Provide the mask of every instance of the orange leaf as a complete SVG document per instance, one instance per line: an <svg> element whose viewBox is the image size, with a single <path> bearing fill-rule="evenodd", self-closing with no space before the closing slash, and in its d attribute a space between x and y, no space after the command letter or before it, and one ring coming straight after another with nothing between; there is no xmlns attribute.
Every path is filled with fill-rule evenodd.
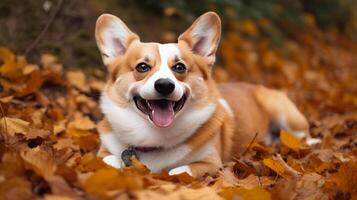
<svg viewBox="0 0 357 200"><path fill-rule="evenodd" d="M30 169L34 170L37 174L43 176L41 177L47 178L53 175L56 170L57 166L53 158L48 152L43 149L39 147L35 147L37 148L30 149L26 151L21 153L21 156L24 160Z"/></svg>
<svg viewBox="0 0 357 200"><path fill-rule="evenodd" d="M280 139L283 144L291 149L295 151L297 151L302 148L307 146L306 145L302 140L301 140L292 134L286 131L282 130L280 133Z"/></svg>
<svg viewBox="0 0 357 200"><path fill-rule="evenodd" d="M223 190L220 194L224 199L230 199L228 200L235 199L254 200L270 200L271 198L271 194L266 190L262 188L258 187L256 187L252 189L247 189L234 187L230 187Z"/></svg>
<svg viewBox="0 0 357 200"><path fill-rule="evenodd" d="M263 160L263 163L268 167L278 174L284 177L285 175L285 169L283 165L279 160L275 159L274 160L272 156L271 158L267 158Z"/></svg>
<svg viewBox="0 0 357 200"><path fill-rule="evenodd" d="M86 180L84 184L84 188L86 191L102 198L105 198L109 196L109 192L118 192L121 190L128 190L139 189L143 187L143 177L137 174L128 172L122 172L110 167L104 168L97 171Z"/></svg>
<svg viewBox="0 0 357 200"><path fill-rule="evenodd" d="M277 156L264 159L263 161L264 165L265 165L274 171L281 176L285 178L295 178L299 177L300 173L289 166L283 159L280 154L277 154Z"/></svg>
<svg viewBox="0 0 357 200"><path fill-rule="evenodd" d="M0 48L0 63L4 63L0 65L0 74L9 78L14 78L18 77L22 75L21 70L20 71L17 65L16 58L16 57L9 49L5 48Z"/></svg>

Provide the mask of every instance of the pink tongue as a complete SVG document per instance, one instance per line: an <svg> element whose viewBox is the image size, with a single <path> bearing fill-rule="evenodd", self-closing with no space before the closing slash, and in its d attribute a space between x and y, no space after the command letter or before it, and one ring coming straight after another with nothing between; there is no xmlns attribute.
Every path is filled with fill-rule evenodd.
<svg viewBox="0 0 357 200"><path fill-rule="evenodd" d="M152 119L154 124L159 127L163 128L167 127L171 125L174 119L174 111L172 102L164 100L154 100L150 102L152 110Z"/></svg>

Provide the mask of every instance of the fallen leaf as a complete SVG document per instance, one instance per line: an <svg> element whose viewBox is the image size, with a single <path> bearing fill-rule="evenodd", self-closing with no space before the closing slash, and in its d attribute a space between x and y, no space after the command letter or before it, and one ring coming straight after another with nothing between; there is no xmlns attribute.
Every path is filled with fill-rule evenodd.
<svg viewBox="0 0 357 200"><path fill-rule="evenodd" d="M67 80L68 80L70 84L71 84L75 87L84 92L89 92L89 85L87 83L86 77L84 73L80 71L70 71L66 73Z"/></svg>
<svg viewBox="0 0 357 200"><path fill-rule="evenodd" d="M271 196L271 194L266 190L262 188L258 187L256 187L252 189L247 189L236 187L230 187L232 188L227 188L221 192L220 193L220 194L223 198L228 200L235 199L241 199L239 198L246 200L268 200L272 199Z"/></svg>
<svg viewBox="0 0 357 200"><path fill-rule="evenodd" d="M103 168L97 171L88 178L85 182L83 186L86 192L93 194L101 198L107 198L110 196L110 192L126 190L134 190L142 188L144 185L143 178L139 176L139 175L135 173L125 172L125 173L113 168Z"/></svg>
<svg viewBox="0 0 357 200"><path fill-rule="evenodd" d="M307 146L304 142L292 134L286 131L282 130L280 133L280 139L283 144L292 149L295 151L297 151L302 148Z"/></svg>
<svg viewBox="0 0 357 200"><path fill-rule="evenodd" d="M2 133L6 133L11 136L15 136L15 134L21 134L25 135L28 133L30 124L29 122L16 118L4 117L0 119L0 129Z"/></svg>
<svg viewBox="0 0 357 200"><path fill-rule="evenodd" d="M287 179L292 178L297 178L300 174L300 173L293 169L284 162L284 161L279 154L277 156L264 159L263 161L264 165L265 165L281 176Z"/></svg>
<svg viewBox="0 0 357 200"><path fill-rule="evenodd" d="M95 129L96 127L95 123L87 117L77 116L79 117L75 117L75 120L69 123L68 127L70 128L74 128L80 130L88 130Z"/></svg>
<svg viewBox="0 0 357 200"><path fill-rule="evenodd" d="M357 181L357 162L356 160L352 160L352 161L345 163L342 164L339 168L337 173L333 174L332 175L331 177L327 179L325 186L331 192L332 192L331 196L333 196L337 193L339 192L348 193L353 197L357 197L357 187L356 189Z"/></svg>
<svg viewBox="0 0 357 200"><path fill-rule="evenodd" d="M54 158L47 153L49 152L47 152L40 147L35 147L37 148L30 149L21 153L21 156L24 160L28 167L34 171L39 175L45 178L52 176L56 170L57 165L56 164L53 159Z"/></svg>
<svg viewBox="0 0 357 200"><path fill-rule="evenodd" d="M6 77L12 78L16 78L22 75L21 73L21 69L17 66L16 57L10 50L6 48L0 47L0 58L2 65L0 65L0 74Z"/></svg>
<svg viewBox="0 0 357 200"><path fill-rule="evenodd" d="M35 195L32 192L31 187L31 183L27 180L25 178L19 177L8 178L7 180L0 183L0 199L5 199L3 200L12 199L22 199L26 200L35 199Z"/></svg>

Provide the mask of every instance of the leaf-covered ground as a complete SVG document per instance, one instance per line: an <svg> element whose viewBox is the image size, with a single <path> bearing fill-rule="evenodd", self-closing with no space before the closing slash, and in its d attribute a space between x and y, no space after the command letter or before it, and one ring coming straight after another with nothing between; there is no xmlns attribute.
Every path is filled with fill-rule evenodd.
<svg viewBox="0 0 357 200"><path fill-rule="evenodd" d="M226 165L216 177L205 177L201 180L196 180L186 174L170 176L166 172L152 173L138 161L134 162L134 167L117 170L103 163L96 155L99 145L96 123L103 117L98 106L98 99L104 82L96 78L96 73L88 77L80 70L71 71L62 69L62 65L56 57L48 54L42 55L40 64L29 64L22 56L16 56L6 48L0 48L0 83L1 87L0 100L1 108L0 131L0 199L38 199L56 200L79 199L191 199L278 199L357 199L357 77L356 46L334 36L328 37L328 40L321 39L321 33L315 30L308 36L299 37L299 45L292 41L283 49L272 49L267 41L244 40L237 34L229 33L223 42L220 50L221 60L213 73L217 81L242 80L258 83L282 89L297 103L300 109L309 118L311 135L322 140L320 145L308 146L287 132L281 132L280 139L271 146L264 146L253 141L246 146L246 150L242 155ZM254 25L247 22L241 31L254 36L255 32Z"/></svg>

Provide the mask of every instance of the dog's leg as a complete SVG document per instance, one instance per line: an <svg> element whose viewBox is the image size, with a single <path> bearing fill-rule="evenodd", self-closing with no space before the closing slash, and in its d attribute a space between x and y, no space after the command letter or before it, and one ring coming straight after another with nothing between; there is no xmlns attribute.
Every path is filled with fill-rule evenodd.
<svg viewBox="0 0 357 200"><path fill-rule="evenodd" d="M185 172L189 174L194 177L201 177L205 175L213 175L217 173L222 166L222 162L220 157L217 151L214 151L208 156L204 159L199 161L193 162L187 165L180 166L169 170L169 174L171 175L183 173Z"/></svg>
<svg viewBox="0 0 357 200"><path fill-rule="evenodd" d="M205 175L213 175L217 173L222 166L222 164L208 161L197 161L199 162L194 162L190 164L177 167L170 170L169 173L171 175L180 174L185 172L194 177L201 177Z"/></svg>
<svg viewBox="0 0 357 200"><path fill-rule="evenodd" d="M99 150L97 154L97 156L103 158L103 161L107 164L116 168L120 168L124 166L124 165L121 159L121 154L122 152L125 148L121 143L119 140L112 131L108 122L105 118L98 125L98 131L100 134L101 145Z"/></svg>
<svg viewBox="0 0 357 200"><path fill-rule="evenodd" d="M286 94L280 91L276 90L269 89L262 86L260 86L255 92L256 99L266 112L267 112L271 119L273 124L280 129L284 129L292 133L297 137L301 139L306 139L307 144L315 144L320 142L320 140L315 138L311 138L309 134L309 126L307 120L301 112L297 108L293 102L288 98Z"/></svg>

